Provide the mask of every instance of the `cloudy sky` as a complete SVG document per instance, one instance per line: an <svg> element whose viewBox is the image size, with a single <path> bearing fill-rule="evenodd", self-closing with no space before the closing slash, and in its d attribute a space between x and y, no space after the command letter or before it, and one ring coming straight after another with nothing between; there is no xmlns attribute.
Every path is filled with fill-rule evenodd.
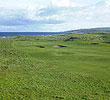
<svg viewBox="0 0 110 100"><path fill-rule="evenodd" d="M41 32L48 31L63 31L76 29L83 28L105 27L109 27L110 25L110 0L0 0L0 31L40 31L38 32L43 31Z"/></svg>

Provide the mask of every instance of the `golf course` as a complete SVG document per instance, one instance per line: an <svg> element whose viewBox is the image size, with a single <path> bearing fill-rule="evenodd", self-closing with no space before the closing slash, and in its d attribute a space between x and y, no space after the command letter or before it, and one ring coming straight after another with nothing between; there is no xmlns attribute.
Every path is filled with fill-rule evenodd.
<svg viewBox="0 0 110 100"><path fill-rule="evenodd" d="M73 33L56 35L38 36L22 36L4 37L0 37L0 100L110 100L110 32L95 32L93 33Z"/></svg>

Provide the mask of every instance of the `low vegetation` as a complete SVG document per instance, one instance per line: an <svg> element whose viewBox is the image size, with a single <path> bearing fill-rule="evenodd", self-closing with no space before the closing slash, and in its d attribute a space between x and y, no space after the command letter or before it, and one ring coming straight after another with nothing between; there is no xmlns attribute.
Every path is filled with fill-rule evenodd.
<svg viewBox="0 0 110 100"><path fill-rule="evenodd" d="M0 100L110 100L110 37L109 33L86 33L82 34L74 33L70 33L72 34L60 35L38 36L20 36L8 37L4 38L0 37ZM62 48L63 47L54 48L54 46L66 46Z"/></svg>

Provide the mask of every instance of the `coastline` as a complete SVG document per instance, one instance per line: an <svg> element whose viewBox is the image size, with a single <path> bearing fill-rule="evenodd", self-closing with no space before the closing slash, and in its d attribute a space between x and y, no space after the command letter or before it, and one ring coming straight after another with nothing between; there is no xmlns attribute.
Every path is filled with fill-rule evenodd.
<svg viewBox="0 0 110 100"><path fill-rule="evenodd" d="M51 35L64 34L68 34L70 32L0 32L0 37L6 37L19 36L42 36Z"/></svg>

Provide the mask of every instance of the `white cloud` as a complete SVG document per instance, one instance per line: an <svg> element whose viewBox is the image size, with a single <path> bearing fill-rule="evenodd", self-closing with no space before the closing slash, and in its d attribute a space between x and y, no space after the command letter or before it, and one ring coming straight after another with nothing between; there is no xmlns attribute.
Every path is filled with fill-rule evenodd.
<svg viewBox="0 0 110 100"><path fill-rule="evenodd" d="M102 26L107 25L110 21L110 0L101 1L98 5L94 4L95 5L86 6L83 4L76 2L75 2L72 0L48 0L49 2L44 5L43 5L40 3L36 3L26 4L24 8L16 9L9 9L4 7L0 9L0 27L4 28L4 30L8 30L10 29L17 30L21 28L25 30L36 30L41 29L41 31L45 30L56 31L62 31L76 28L89 27L94 27L102 25ZM27 0L23 0L25 1ZM34 0L30 0L32 1ZM83 0L85 1L87 0Z"/></svg>
<svg viewBox="0 0 110 100"><path fill-rule="evenodd" d="M106 6L109 7L110 7L110 0L105 0Z"/></svg>
<svg viewBox="0 0 110 100"><path fill-rule="evenodd" d="M59 7L69 7L70 5L70 1L68 0L52 0L52 5L55 5Z"/></svg>
<svg viewBox="0 0 110 100"><path fill-rule="evenodd" d="M54 5L58 7L78 7L85 6L85 5L74 1L66 0L52 0L51 3L52 1L52 5Z"/></svg>

